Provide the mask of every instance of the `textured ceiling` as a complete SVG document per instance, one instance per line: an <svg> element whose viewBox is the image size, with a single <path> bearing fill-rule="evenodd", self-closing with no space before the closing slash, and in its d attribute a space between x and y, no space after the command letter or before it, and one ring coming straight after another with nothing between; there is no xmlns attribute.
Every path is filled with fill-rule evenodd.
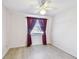
<svg viewBox="0 0 79 59"><path fill-rule="evenodd" d="M40 4L39 5L39 0L3 0L3 5L7 8L12 10L19 11L24 13L35 14L39 14L39 12L38 12ZM76 7L76 0L50 0L49 5L48 3L49 7L47 7L51 9L47 10L47 13L45 14L49 15L53 15L65 10L66 10ZM56 7L56 9L55 9L52 7Z"/></svg>

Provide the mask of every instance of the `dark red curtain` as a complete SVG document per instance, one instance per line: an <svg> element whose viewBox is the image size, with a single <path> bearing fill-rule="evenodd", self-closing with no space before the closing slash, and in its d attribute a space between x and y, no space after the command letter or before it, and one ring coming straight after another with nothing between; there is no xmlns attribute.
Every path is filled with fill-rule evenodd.
<svg viewBox="0 0 79 59"><path fill-rule="evenodd" d="M36 20L35 19L31 17L27 17L27 29L28 27L27 36L27 47L31 46L32 45L31 34L30 34L35 24Z"/></svg>
<svg viewBox="0 0 79 59"><path fill-rule="evenodd" d="M43 45L47 45L46 36L46 29L47 19L42 19L40 20L39 20L41 28L44 33L43 32L42 39Z"/></svg>

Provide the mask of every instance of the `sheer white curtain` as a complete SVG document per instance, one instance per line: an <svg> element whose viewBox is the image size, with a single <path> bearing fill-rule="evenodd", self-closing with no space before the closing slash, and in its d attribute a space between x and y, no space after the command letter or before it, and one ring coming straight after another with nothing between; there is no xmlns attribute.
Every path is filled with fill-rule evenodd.
<svg viewBox="0 0 79 59"><path fill-rule="evenodd" d="M43 31L41 29L39 22L39 20L36 20L36 23L32 31L31 32L32 41L32 45L37 45L42 44L42 37Z"/></svg>
<svg viewBox="0 0 79 59"><path fill-rule="evenodd" d="M31 34L37 34L35 33L41 34L44 32L42 31L39 23L39 20L36 20L36 23L32 31L31 30Z"/></svg>

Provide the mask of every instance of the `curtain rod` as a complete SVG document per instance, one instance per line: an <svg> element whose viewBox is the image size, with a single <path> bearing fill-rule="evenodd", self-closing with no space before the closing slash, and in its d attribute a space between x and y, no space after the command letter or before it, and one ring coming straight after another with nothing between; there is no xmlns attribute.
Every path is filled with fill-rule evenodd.
<svg viewBox="0 0 79 59"><path fill-rule="evenodd" d="M33 17L28 16L25 18L31 18L36 20L40 19L41 21L42 19L49 20L45 18Z"/></svg>

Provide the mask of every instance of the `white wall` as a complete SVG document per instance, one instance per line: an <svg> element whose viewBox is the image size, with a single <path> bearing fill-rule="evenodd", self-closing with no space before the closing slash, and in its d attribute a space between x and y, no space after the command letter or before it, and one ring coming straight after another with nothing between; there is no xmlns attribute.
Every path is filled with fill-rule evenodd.
<svg viewBox="0 0 79 59"><path fill-rule="evenodd" d="M9 48L9 44L10 34L11 30L10 32L10 14L8 10L7 11L7 7L6 9L3 5L2 8L2 56L4 56L7 52Z"/></svg>
<svg viewBox="0 0 79 59"><path fill-rule="evenodd" d="M10 47L11 48L25 46L26 44L26 36L27 38L26 33L27 29L26 26L27 22L26 24L26 19L23 15L15 13L14 14L11 10L11 16L12 24L11 22L12 28L12 32L11 30L12 33L11 34Z"/></svg>
<svg viewBox="0 0 79 59"><path fill-rule="evenodd" d="M11 16L11 25L10 23L11 27L11 35L10 44L10 48L17 47L26 46L27 42L26 43L27 39L27 21L25 20L28 20L24 17L30 16L37 17L42 17L40 16L30 15L26 14L13 11L10 10ZM47 43L51 43L51 39L50 38L52 37L50 37L52 33L50 35L50 29L48 28L51 28L50 24L52 19L50 17L46 17L48 18L47 31ZM39 39L38 38L40 37L35 38L38 39L38 40L37 42L36 41L32 41L35 42L36 42L36 43L32 44L34 45L38 44L37 43L39 41L39 45L40 43ZM45 16L44 15L44 17L45 17Z"/></svg>
<svg viewBox="0 0 79 59"><path fill-rule="evenodd" d="M7 48L6 35L6 10L7 9L3 8L3 13L2 11L3 14L1 15L4 15L2 23L3 24L2 27L3 31L2 29L3 33L2 31L2 40L3 38L2 43L3 41L2 45L4 45L2 47L3 51L2 49L2 54L3 56L6 52Z"/></svg>
<svg viewBox="0 0 79 59"><path fill-rule="evenodd" d="M53 23L52 30L52 35L53 45L59 48L72 55L76 57L77 55L77 46L76 48L77 44L76 46L77 42L77 31L76 33L77 29L76 25L77 26L76 24L78 23L76 23L77 21L76 17L77 19L76 15L77 17L76 13L77 15L76 10L76 8L72 8L72 9L67 10L60 13L55 16L54 19L52 23Z"/></svg>

